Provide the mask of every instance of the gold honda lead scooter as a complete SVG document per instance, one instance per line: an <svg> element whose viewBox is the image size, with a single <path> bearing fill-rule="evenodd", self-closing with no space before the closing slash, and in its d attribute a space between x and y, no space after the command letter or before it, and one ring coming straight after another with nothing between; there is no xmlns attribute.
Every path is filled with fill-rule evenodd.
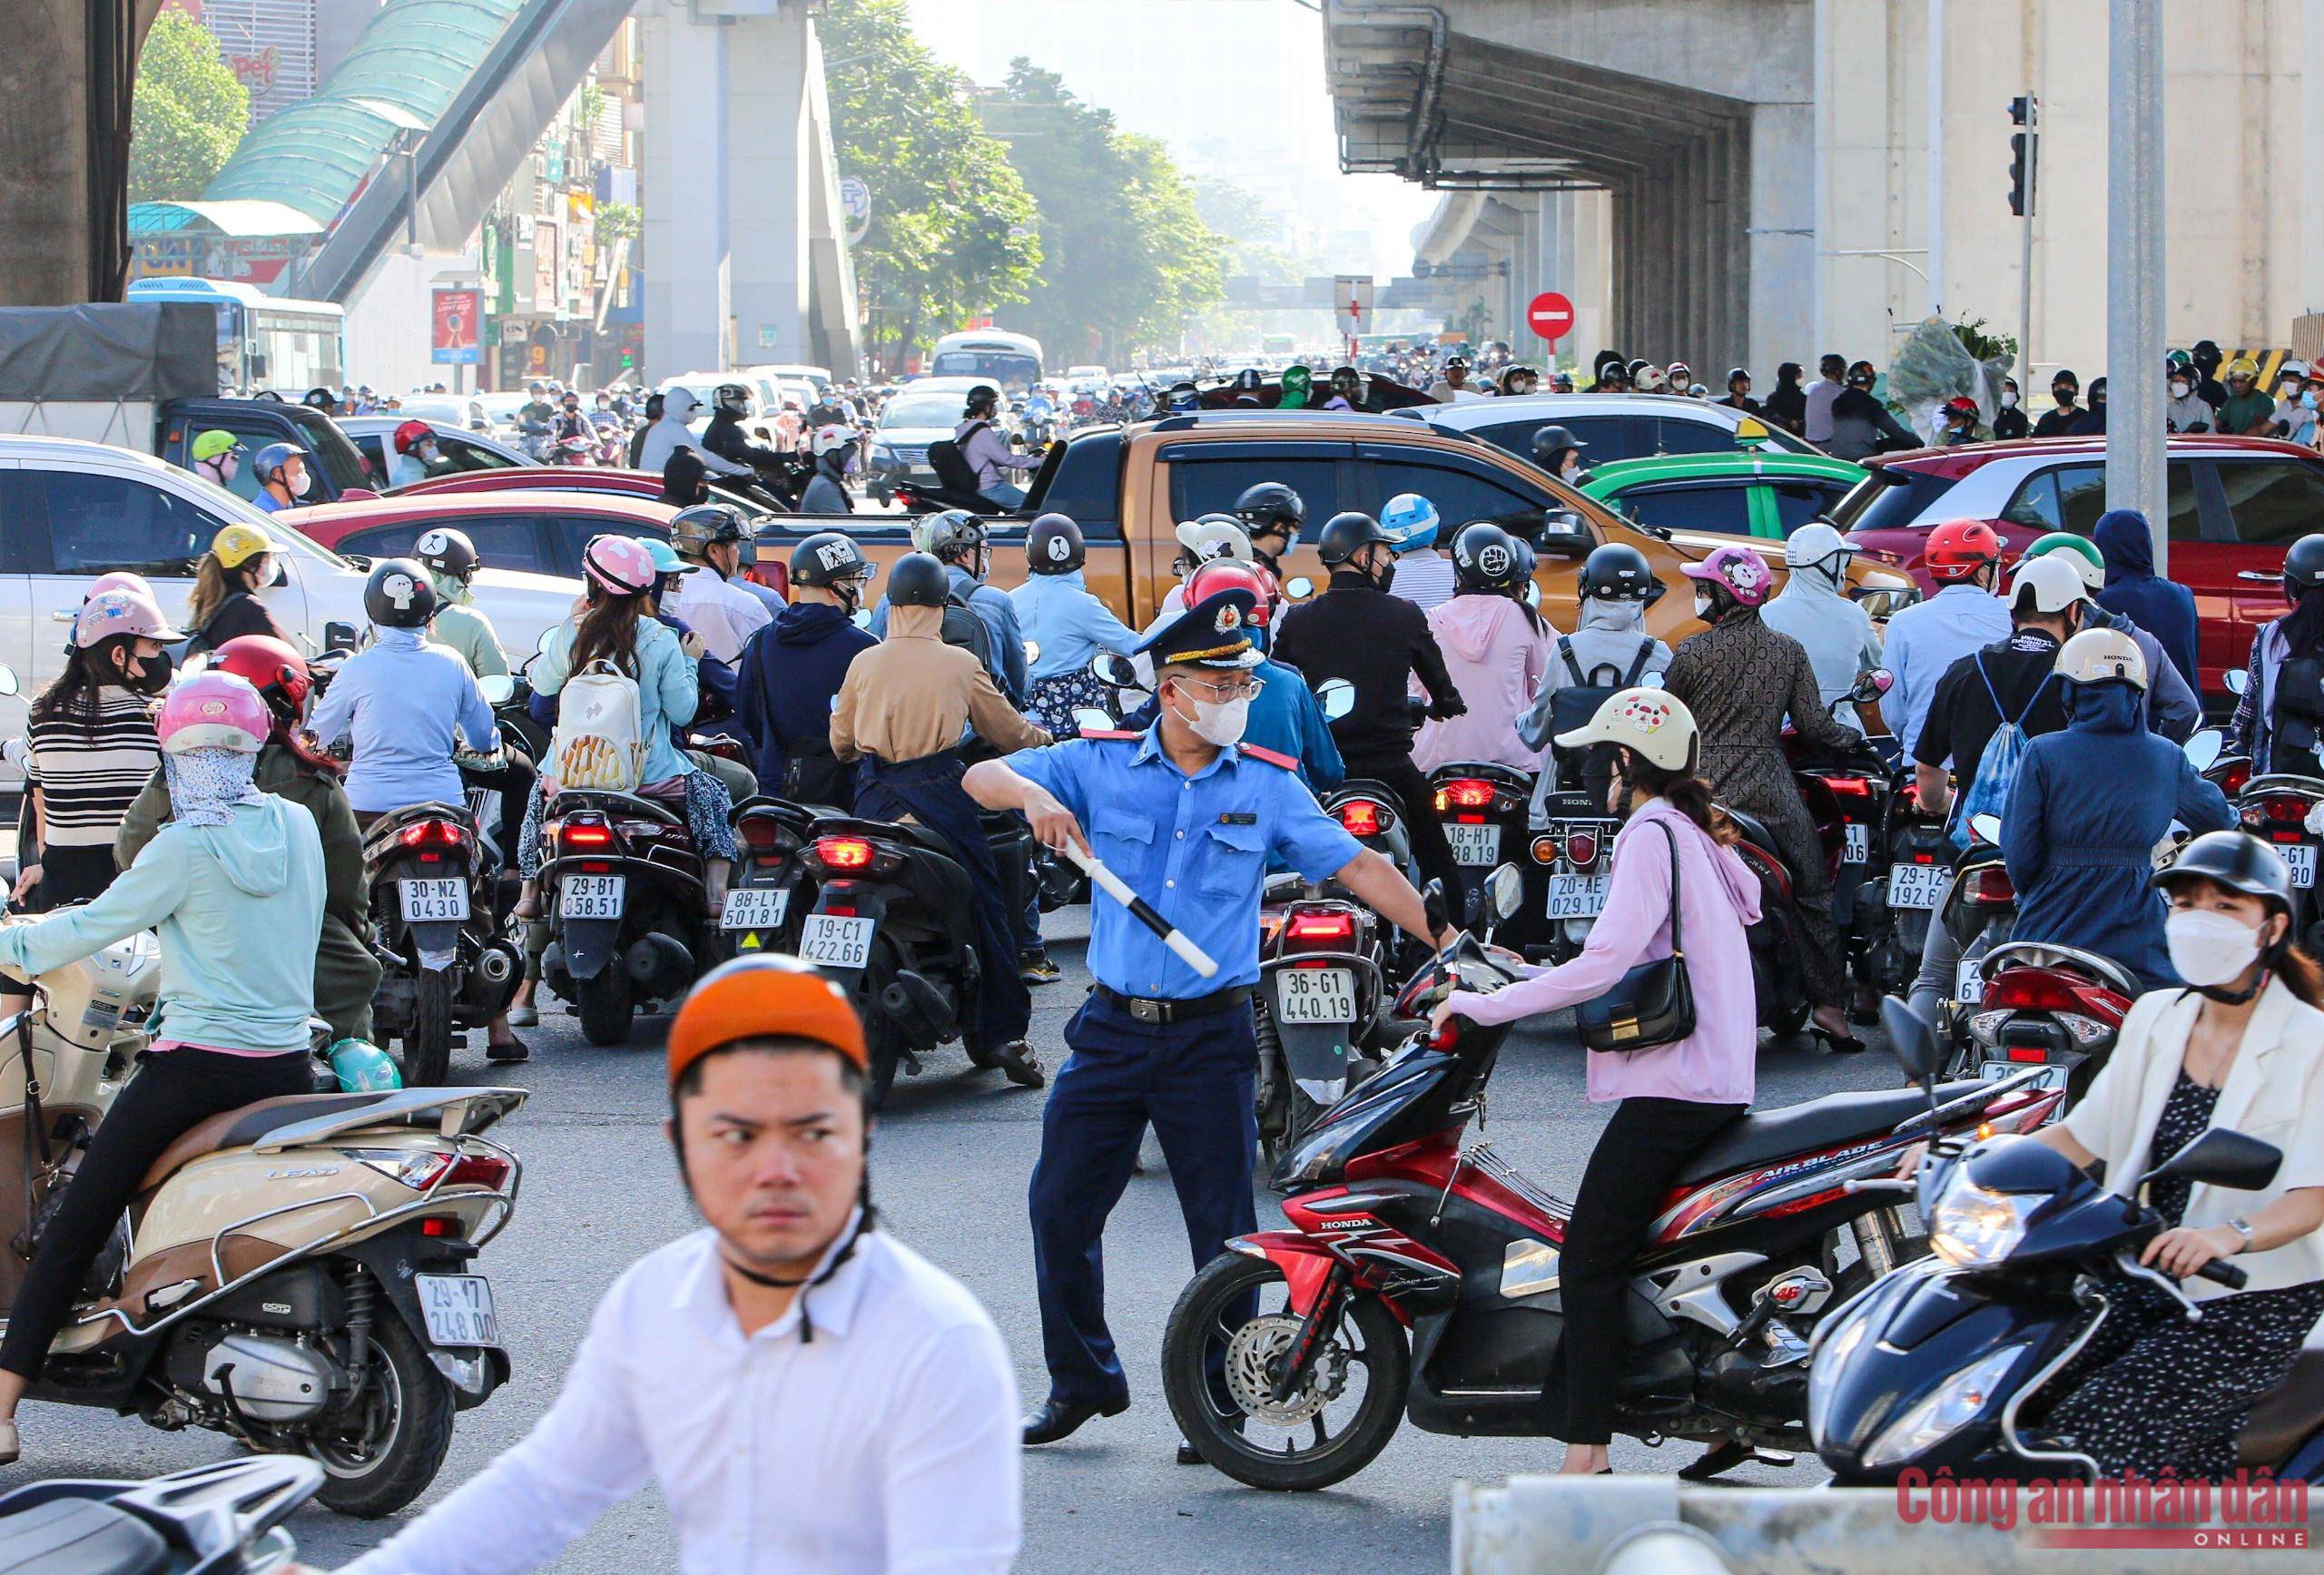
<svg viewBox="0 0 2324 1575"><path fill-rule="evenodd" d="M257 1451L311 1455L327 1472L320 1499L345 1514L379 1517L404 1507L428 1487L448 1452L455 1413L483 1403L510 1373L488 1283L468 1265L512 1213L522 1169L513 1152L478 1135L525 1100L522 1089L454 1088L276 1098L222 1113L187 1130L150 1168L117 1234L90 1267L73 1321L55 1339L28 1397L136 1413L165 1431L195 1425L227 1433ZM12 1301L29 1265L39 1225L144 1048L161 961L157 940L143 933L34 979L35 1005L0 1022L0 1298Z"/></svg>

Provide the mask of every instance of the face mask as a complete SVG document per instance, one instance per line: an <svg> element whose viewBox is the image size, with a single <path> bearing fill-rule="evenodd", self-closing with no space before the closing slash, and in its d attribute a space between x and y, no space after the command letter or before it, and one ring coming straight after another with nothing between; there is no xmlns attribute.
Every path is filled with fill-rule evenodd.
<svg viewBox="0 0 2324 1575"><path fill-rule="evenodd" d="M155 694L166 690L172 674L172 662L170 654L165 650L152 656L134 658L142 670L134 675L124 673L123 681L126 686L140 694Z"/></svg>
<svg viewBox="0 0 2324 1575"><path fill-rule="evenodd" d="M2230 915L2211 911L2176 910L2169 915L2166 924L2167 946L2172 967L2188 984L2200 988L2221 986L2238 979L2259 955L2259 932Z"/></svg>
<svg viewBox="0 0 2324 1575"><path fill-rule="evenodd" d="M1396 578L1397 566L1393 558L1383 566L1377 573L1373 576L1371 582L1374 588L1383 592L1390 591Z"/></svg>
<svg viewBox="0 0 2324 1575"><path fill-rule="evenodd" d="M2171 396L2174 400L2186 399L2191 391L2190 386L2183 382L2174 381L2169 385Z"/></svg>
<svg viewBox="0 0 2324 1575"><path fill-rule="evenodd" d="M1233 748L1241 741L1246 727L1251 697L1246 695L1227 701L1196 700L1194 717L1187 720L1190 728L1204 741L1222 749Z"/></svg>
<svg viewBox="0 0 2324 1575"><path fill-rule="evenodd" d="M2064 389L2053 389L2053 399L2060 408L2070 408L2073 403L2076 396L2074 390Z"/></svg>
<svg viewBox="0 0 2324 1575"><path fill-rule="evenodd" d="M1694 605L1697 617L1700 620L1707 622L1711 620L1714 604L1710 596L1702 592L1697 592L1694 597Z"/></svg>
<svg viewBox="0 0 2324 1575"><path fill-rule="evenodd" d="M2000 402L2003 408L2013 409L2016 407L2019 401L2019 395L2014 390L2004 390L2000 396Z"/></svg>
<svg viewBox="0 0 2324 1575"><path fill-rule="evenodd" d="M289 489L294 497L305 497L311 489L313 478L310 474L302 471L289 480Z"/></svg>
<svg viewBox="0 0 2324 1575"><path fill-rule="evenodd" d="M440 459L440 451L437 446L431 443L420 445L417 450L423 463L433 465Z"/></svg>
<svg viewBox="0 0 2324 1575"><path fill-rule="evenodd" d="M2303 409L2313 411L2318 409L2318 399L2316 395L2312 393L2302 393L2299 402L2300 406Z"/></svg>

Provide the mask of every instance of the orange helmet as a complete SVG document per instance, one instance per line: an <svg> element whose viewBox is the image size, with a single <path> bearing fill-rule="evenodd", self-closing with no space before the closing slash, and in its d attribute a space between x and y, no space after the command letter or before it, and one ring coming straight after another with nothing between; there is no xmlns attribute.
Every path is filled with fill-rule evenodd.
<svg viewBox="0 0 2324 1575"><path fill-rule="evenodd" d="M1932 578L1941 582L1966 581L1989 564L1998 564L2005 551L2003 540L1992 526L1979 519L1958 519L1939 525L1931 531L1925 546L1924 564Z"/></svg>
<svg viewBox="0 0 2324 1575"><path fill-rule="evenodd" d="M705 974L692 989L671 1024L667 1038L668 1078L673 1087L694 1060L740 1039L801 1038L835 1049L862 1071L868 1070L868 1053L862 1023L845 992L812 965L787 955L763 955L734 959Z"/></svg>
<svg viewBox="0 0 2324 1575"><path fill-rule="evenodd" d="M1249 591L1256 598L1256 606L1246 621L1262 628L1268 624L1273 606L1278 596L1275 577L1255 565L1230 558L1219 558L1205 564L1188 579L1184 592L1186 604L1191 607L1223 590L1240 589Z"/></svg>

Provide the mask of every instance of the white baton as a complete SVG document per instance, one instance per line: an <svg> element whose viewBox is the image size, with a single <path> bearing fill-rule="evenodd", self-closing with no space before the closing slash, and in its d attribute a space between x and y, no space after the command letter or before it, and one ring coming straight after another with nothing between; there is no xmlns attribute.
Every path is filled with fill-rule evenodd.
<svg viewBox="0 0 2324 1575"><path fill-rule="evenodd" d="M1217 963L1133 891L1092 853L1069 842L1063 851L1068 858L1088 875L1096 885L1129 911L1169 949L1204 979L1214 977L1219 969Z"/></svg>

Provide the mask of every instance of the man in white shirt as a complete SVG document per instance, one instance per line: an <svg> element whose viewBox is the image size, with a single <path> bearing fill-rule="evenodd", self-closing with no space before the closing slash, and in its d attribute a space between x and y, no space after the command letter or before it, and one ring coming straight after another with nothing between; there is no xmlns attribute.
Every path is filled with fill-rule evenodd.
<svg viewBox="0 0 2324 1575"><path fill-rule="evenodd" d="M750 636L772 621L773 612L738 581L744 550L751 544L750 529L740 510L728 504L702 504L680 511L671 521L671 546L692 567L680 577L664 610L700 634L709 655L731 665L736 664Z"/></svg>
<svg viewBox="0 0 2324 1575"><path fill-rule="evenodd" d="M1000 393L993 386L979 384L968 392L962 420L955 429L954 441L964 461L975 471L979 495L1007 508L1021 506L1026 495L1022 487L1002 479L1004 472L1020 473L1037 470L1044 460L1041 454L1022 454L1011 449L998 429Z"/></svg>
<svg viewBox="0 0 2324 1575"><path fill-rule="evenodd" d="M608 1507L657 1481L675 1521L681 1575L757 1575L823 1570L999 1575L1011 1568L1020 1542L1019 1425L1011 1363L992 1321L964 1287L876 1227L868 1193L866 1043L848 999L810 965L772 954L734 960L704 977L670 1026L668 1057L673 1113L665 1127L705 1228L640 1259L607 1292L550 1411L516 1447L343 1575L507 1575L547 1566Z"/></svg>
<svg viewBox="0 0 2324 1575"><path fill-rule="evenodd" d="M1804 434L1810 442L1827 443L1833 438L1833 405L1845 388L1846 359L1835 353L1826 353L1819 361L1819 381L1806 392L1803 421Z"/></svg>

